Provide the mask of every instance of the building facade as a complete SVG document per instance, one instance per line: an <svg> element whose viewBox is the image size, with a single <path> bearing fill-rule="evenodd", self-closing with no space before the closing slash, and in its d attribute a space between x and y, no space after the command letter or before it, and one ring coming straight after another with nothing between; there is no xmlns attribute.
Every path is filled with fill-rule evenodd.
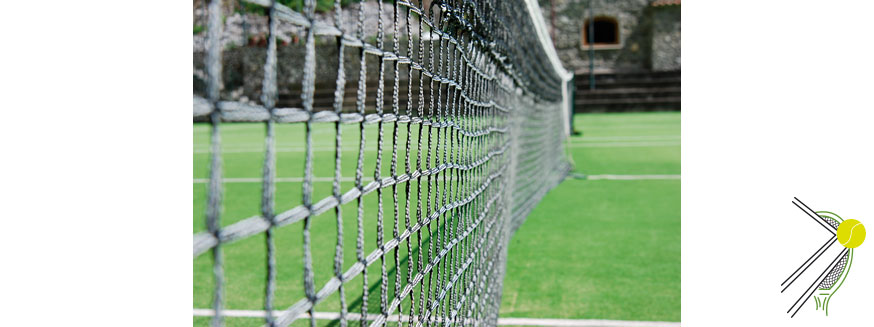
<svg viewBox="0 0 874 327"><path fill-rule="evenodd" d="M595 72L662 71L679 71L681 66L680 37L680 0L539 0L546 21L551 25L553 40L561 59L567 68L579 73L589 73L589 52L593 53ZM589 41L589 27L594 27L591 36L594 41L590 50Z"/></svg>

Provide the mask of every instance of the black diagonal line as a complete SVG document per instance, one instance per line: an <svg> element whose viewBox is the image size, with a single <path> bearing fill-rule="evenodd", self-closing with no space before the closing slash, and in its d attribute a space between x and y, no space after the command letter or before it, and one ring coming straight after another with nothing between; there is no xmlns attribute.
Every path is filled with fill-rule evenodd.
<svg viewBox="0 0 874 327"><path fill-rule="evenodd" d="M835 235L835 233L830 225L821 223L821 220L816 218L808 212L806 211L795 203L796 202L791 202L795 205L809 216L816 221L827 230L834 235Z"/></svg>
<svg viewBox="0 0 874 327"><path fill-rule="evenodd" d="M814 292L810 292L811 288L812 288L822 282L825 274L833 268L839 259L843 257L848 249L845 248L833 261L820 275L809 287L795 303L787 312L791 311L802 298L804 298L805 294L810 293L792 315L790 318L794 317L806 301L816 292L814 288Z"/></svg>
<svg viewBox="0 0 874 327"><path fill-rule="evenodd" d="M800 266L782 283L779 285L782 286L791 278L801 269L806 266L808 262L821 251L828 246L830 241L832 241L833 243L834 236L828 240L814 253ZM811 264L813 263L812 261Z"/></svg>
<svg viewBox="0 0 874 327"><path fill-rule="evenodd" d="M822 251L815 257L811 263L804 268L799 274L795 275L795 279L794 277L789 283L781 292L781 293L785 291L796 279L802 274L806 271L806 269L810 267L820 256L826 252L827 251ZM830 243L828 243L828 246L830 246L836 241L836 237L832 237Z"/></svg>
<svg viewBox="0 0 874 327"><path fill-rule="evenodd" d="M822 221L826 223L825 227L831 231L836 231L836 228L829 224L823 217L818 214L808 206L801 201L796 197L793 198L800 203L806 208L810 211L805 211L805 213L807 213L810 217L810 213L811 213L815 214L818 219L819 217L818 221Z"/></svg>

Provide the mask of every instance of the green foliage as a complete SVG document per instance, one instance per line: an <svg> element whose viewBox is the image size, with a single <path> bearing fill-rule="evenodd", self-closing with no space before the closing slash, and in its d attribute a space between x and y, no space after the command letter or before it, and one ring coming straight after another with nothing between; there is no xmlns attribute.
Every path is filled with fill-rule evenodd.
<svg viewBox="0 0 874 327"><path fill-rule="evenodd" d="M261 15L267 15L269 9L259 5L243 2L242 8L237 10L240 12L253 13ZM298 12L302 12L304 8L304 0L278 0L278 3L288 7L293 10ZM315 10L318 12L329 12L333 10L335 0L316 0L316 6ZM341 0L341 6L345 6L354 2L356 3L362 0Z"/></svg>
<svg viewBox="0 0 874 327"><path fill-rule="evenodd" d="M242 2L242 8L239 8L235 11L243 13L252 13L260 15L267 15L269 9L259 5L246 2Z"/></svg>
<svg viewBox="0 0 874 327"><path fill-rule="evenodd" d="M202 25L195 25L194 28L193 34L196 35L202 33L205 29L206 28Z"/></svg>
<svg viewBox="0 0 874 327"><path fill-rule="evenodd" d="M333 10L335 0L317 0L315 10L319 12L329 12ZM303 11L304 5L304 0L279 0L279 3L283 4L296 11ZM354 0L341 0L341 6L349 5ZM353 2L360 2L360 0L356 0Z"/></svg>

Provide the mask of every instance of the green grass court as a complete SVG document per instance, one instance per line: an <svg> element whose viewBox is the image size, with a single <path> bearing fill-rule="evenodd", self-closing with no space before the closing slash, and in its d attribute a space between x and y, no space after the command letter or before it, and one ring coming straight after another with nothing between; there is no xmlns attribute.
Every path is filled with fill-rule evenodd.
<svg viewBox="0 0 874 327"><path fill-rule="evenodd" d="M680 321L680 179L629 180L587 180L568 178L545 196L511 240L500 316L504 317ZM627 113L623 114L577 114L574 122L583 135L570 138L567 147L579 173L590 175L680 175L680 113ZM259 214L265 128L263 124L222 124L224 192L222 226ZM266 240L262 234L223 246L225 261L225 309L262 310L266 270ZM302 262L302 223L275 229L278 270L275 309L284 309L304 297ZM337 233L337 217L331 210L311 221L315 283L318 290L332 275ZM314 202L331 195L334 172L334 124L315 124L313 132L314 151ZM209 154L209 125L194 124L194 232L204 231ZM301 177L304 170L303 128L298 124L277 124L277 178ZM213 286L211 257L207 252L194 260L194 308L210 308ZM356 261L357 202L341 206L344 235L344 272ZM355 176L359 139L358 125L343 125L341 175L347 179ZM301 204L301 182L290 178L276 184L276 212L281 212ZM365 255L376 248L376 192L365 197ZM378 312L381 266L376 264L368 268L368 312ZM363 278L359 274L346 289L346 302L350 312L361 312ZM426 247L430 240L425 234L421 240L411 236L411 245L400 244L399 274L408 275L406 253L417 255L419 241ZM367 150L363 167L375 167L377 131L372 124L365 132ZM392 238L393 206L391 188L382 193L386 215L384 239ZM384 124L386 130L381 169L386 176L390 168L393 124ZM398 171L404 171L406 124L399 124ZM339 298L336 293L316 306L315 311L339 312ZM393 297L395 266L392 255L386 255L386 266L389 271L389 298ZM260 324L259 318L225 318L228 326ZM400 217L405 209L404 187L398 187ZM194 317L194 325L208 325L209 317ZM354 181L343 179L341 192L354 187ZM373 168L365 168L364 182L372 180ZM294 326L308 326L307 319L295 321ZM318 325L335 326L335 322L319 320ZM411 159L418 154L411 148ZM410 182L411 190L419 186ZM409 299L402 306L409 308Z"/></svg>

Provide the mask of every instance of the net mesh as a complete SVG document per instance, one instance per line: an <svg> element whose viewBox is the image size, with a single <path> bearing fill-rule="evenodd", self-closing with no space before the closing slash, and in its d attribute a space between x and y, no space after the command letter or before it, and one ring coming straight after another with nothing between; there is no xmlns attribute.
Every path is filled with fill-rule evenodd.
<svg viewBox="0 0 874 327"><path fill-rule="evenodd" d="M223 69L223 53L229 50L223 17L228 3L213 1L203 4L205 25L200 52L195 40L195 57L202 57L200 85L195 80L194 119L210 123L209 168L206 204L206 230L194 235L194 259L209 251L212 258L212 325L222 325L226 288L224 247L228 243L263 235L266 245L266 280L263 295L266 325L283 327L306 316L315 327L315 306L332 295L339 299L339 313L334 317L343 327L350 323L373 327L391 323L419 326L437 324L496 325L509 238L547 191L559 183L570 169L561 149L567 127L569 81L549 63L550 49L545 46L532 1L416 1L376 2L377 14L367 13L365 4L353 4L344 9L338 1L328 15L316 13L316 0L304 1L298 11L269 0L254 0L246 4L265 8L267 33L258 101L245 100L226 89L223 80L234 78ZM264 136L260 215L222 225L223 190L221 126L230 122L263 122ZM295 142L303 154L300 203L287 211L276 211L277 124L301 126L303 137ZM274 316L277 290L276 231L291 225L301 226L303 296ZM315 228L313 220L334 218L333 266L327 271L318 271L312 253L325 248L312 239L328 231ZM284 72L277 44L284 24L300 35L301 64ZM329 148L333 177L314 176L324 135L314 131L329 127L333 135ZM333 83L324 84L319 77L322 60L332 61ZM319 198L313 186L323 178L331 182L330 194ZM354 215L354 246L349 245L344 217ZM317 40L331 37L338 50L319 52ZM287 82L300 88L291 93L290 107L281 106ZM343 146L349 127L356 144L350 155ZM357 292L354 309L346 298L351 288ZM377 25L375 38L367 35L374 19ZM369 228L376 228L375 238L367 238ZM354 177L344 175L353 166ZM326 92L331 100L319 102ZM350 247L355 259L348 262ZM360 276L364 282L350 283ZM195 279L211 277L195 274ZM377 289L370 287L375 277Z"/></svg>

